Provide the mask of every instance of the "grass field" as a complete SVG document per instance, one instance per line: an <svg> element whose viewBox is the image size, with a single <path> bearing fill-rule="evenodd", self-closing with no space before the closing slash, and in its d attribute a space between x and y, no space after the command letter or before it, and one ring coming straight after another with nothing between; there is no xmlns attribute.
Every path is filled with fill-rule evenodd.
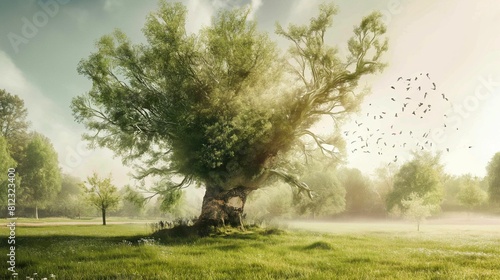
<svg viewBox="0 0 500 280"><path fill-rule="evenodd" d="M387 223L347 222L343 223L291 223L286 231L260 230L206 238L164 238L159 241L141 240L150 236L151 232L145 224L80 225L20 226L16 228L16 268L20 280L37 273L36 280L53 275L58 279L500 279L500 225L424 225L421 232L417 232L412 224ZM4 266L0 274L0 279L9 279L8 263L2 262ZM4 236L8 235L7 227L2 227L0 233ZM7 249L3 249L2 255L6 258Z"/></svg>

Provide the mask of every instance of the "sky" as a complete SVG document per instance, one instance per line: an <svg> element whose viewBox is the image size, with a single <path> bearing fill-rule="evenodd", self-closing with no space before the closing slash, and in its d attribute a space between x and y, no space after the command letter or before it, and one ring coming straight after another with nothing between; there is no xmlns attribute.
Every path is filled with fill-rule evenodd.
<svg viewBox="0 0 500 280"><path fill-rule="evenodd" d="M383 156L376 150L371 153L351 152L357 147L352 134L361 122L373 131L379 129L389 135L391 125L406 132L410 129L430 134L426 139L435 145L425 148L435 152L442 151L442 163L449 174L471 173L478 176L484 176L487 163L500 148L500 135L497 122L500 118L500 36L496 36L500 20L500 9L495 0L470 1L466 0L381 0L359 1L339 0L334 2L340 9L334 20L334 28L326 35L327 43L336 44L343 50L354 26L366 15L375 10L380 11L388 27L389 51L383 56L388 65L384 72L365 79L362 86L371 86L371 93L362 104L361 111L340 129L351 133L346 136L348 153L347 164L369 174L377 167L393 161L394 155L398 155L398 164L408 159L411 150L421 147L399 147L404 143L416 140L405 134L394 140L399 146L393 149L383 148ZM148 13L156 9L158 1L108 0L83 1L79 0L28 0L16 1L0 0L0 87L24 99L32 129L49 137L58 153L60 163L64 172L83 178L95 171L102 175L111 174L119 186L129 183L129 169L107 149L89 150L81 139L85 127L75 122L69 107L71 99L90 90L91 82L76 72L77 63L95 50L95 42L102 36L110 33L115 29L121 29L136 43L145 42L141 30ZM284 50L288 46L284 40L274 35L275 24L305 23L316 14L321 0L183 0L188 10L187 30L194 33L208 24L219 9L247 5L251 7L251 17L257 21L260 29L267 32ZM393 114L400 109L390 98L394 96L399 99L405 92L405 87L398 78L419 77L421 72L421 86L433 92L425 101L434 104L433 113L421 119L408 116L371 122L363 121L369 115L387 111ZM335 128L325 120L314 128L326 132ZM416 93L417 82L413 82L411 92ZM444 102L440 94L445 94L449 101ZM437 90L432 91L431 81L435 83Z"/></svg>

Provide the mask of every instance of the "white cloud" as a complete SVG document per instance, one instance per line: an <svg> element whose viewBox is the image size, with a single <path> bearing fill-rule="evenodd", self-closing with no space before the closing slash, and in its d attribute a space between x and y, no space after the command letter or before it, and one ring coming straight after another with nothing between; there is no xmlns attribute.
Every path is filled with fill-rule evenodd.
<svg viewBox="0 0 500 280"><path fill-rule="evenodd" d="M28 119L33 122L33 127L37 130L41 130L47 126L47 124L41 124L38 120L45 120L49 123L57 119L57 112L59 111L55 103L42 95L40 91L31 85L26 79L23 74L15 65L9 57L2 51L0 51L0 87L13 94L17 95L23 99L28 110Z"/></svg>
<svg viewBox="0 0 500 280"><path fill-rule="evenodd" d="M113 12L120 8L123 4L123 1L119 0L106 0L104 3L103 9L107 12Z"/></svg>
<svg viewBox="0 0 500 280"><path fill-rule="evenodd" d="M262 0L251 0L251 3L249 4L250 8L250 12L248 16L250 20L254 20L255 19L255 15L260 7L261 7L263 3Z"/></svg>
<svg viewBox="0 0 500 280"><path fill-rule="evenodd" d="M209 5L207 5L207 1L199 0L189 0L186 6L188 10L188 15L186 21L186 28L187 32L193 33L197 33L201 29L206 26L210 25L212 15L214 14L214 9Z"/></svg>
<svg viewBox="0 0 500 280"><path fill-rule="evenodd" d="M78 8L73 8L67 7L69 8L64 9L64 12L68 17L76 22L78 27L80 30L84 30L88 28L88 25L90 17L89 11L87 10L82 9Z"/></svg>
<svg viewBox="0 0 500 280"><path fill-rule="evenodd" d="M228 0L214 0L210 1L200 0L188 0L186 4L188 11L188 16L186 22L186 30L191 33L197 33L201 29L206 26L210 26L212 17L221 9L230 9L238 6L238 5ZM263 4L263 0L252 0L247 6L251 9L248 18L251 20L255 19L255 15L259 9Z"/></svg>
<svg viewBox="0 0 500 280"><path fill-rule="evenodd" d="M289 5L291 6L288 22L292 22L295 24L302 24L306 23L312 17L317 15L317 7L321 2L318 0L297 0Z"/></svg>

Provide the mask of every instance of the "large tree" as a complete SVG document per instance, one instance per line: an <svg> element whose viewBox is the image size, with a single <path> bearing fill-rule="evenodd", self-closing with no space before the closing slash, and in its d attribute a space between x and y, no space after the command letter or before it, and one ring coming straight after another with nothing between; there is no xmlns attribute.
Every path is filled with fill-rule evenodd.
<svg viewBox="0 0 500 280"><path fill-rule="evenodd" d="M89 203L94 207L100 210L102 215L102 221L103 225L106 225L106 217L107 211L117 209L119 205L120 201L120 196L117 187L111 183L111 176L102 179L94 172L92 176L89 176L85 182L81 185L87 197Z"/></svg>
<svg viewBox="0 0 500 280"><path fill-rule="evenodd" d="M25 152L25 157L19 166L22 171L22 194L20 199L23 205L35 208L35 218L38 219L38 209L43 209L54 199L61 188L61 179L60 170L58 164L58 156L49 140L41 134L36 133L32 133Z"/></svg>
<svg viewBox="0 0 500 280"><path fill-rule="evenodd" d="M492 158L487 167L487 176L489 187L488 189L489 199L492 205L500 205L500 152L497 152Z"/></svg>
<svg viewBox="0 0 500 280"><path fill-rule="evenodd" d="M0 136L3 136L8 142L11 155L18 163L22 160L22 155L26 145L27 141L29 122L26 120L27 116L27 110L24 106L24 101L16 95L13 95L2 89L0 89Z"/></svg>
<svg viewBox="0 0 500 280"><path fill-rule="evenodd" d="M309 194L309 188L286 169L289 156L300 151L306 154L315 147L331 157L341 157L341 150L336 145L342 142L337 133L330 137L320 137L308 129L322 117L330 116L337 122L356 110L366 91L357 92L359 78L382 70L381 56L387 49L387 41L382 37L386 30L379 13L374 13L362 19L347 44L347 53L342 54L335 46L328 45L327 34L337 10L334 5L321 5L320 14L304 26L291 25L286 29L277 24L276 33L292 42L287 55L282 55L267 34L258 31L256 23L248 18L249 11L244 9L221 11L214 17L210 26L203 29L197 34L188 34L185 29L187 9L181 4L171 4L161 0L158 11L148 16L143 30L147 40L146 44L133 45L122 32L117 31L98 40L96 52L80 62L77 70L92 81L92 90L72 100L72 109L76 119L93 132L84 137L96 145L110 148L127 163L140 162L137 177L156 176L162 177L158 192L171 191L195 182L202 184L206 189L198 225L203 226L224 224L239 225L246 198L250 192L263 186L273 177L279 177ZM303 145L311 139L316 145Z"/></svg>

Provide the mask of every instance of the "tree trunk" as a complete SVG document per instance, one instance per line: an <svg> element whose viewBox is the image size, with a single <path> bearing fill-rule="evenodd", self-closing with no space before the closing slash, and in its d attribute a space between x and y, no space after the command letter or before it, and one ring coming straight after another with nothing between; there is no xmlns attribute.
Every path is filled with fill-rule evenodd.
<svg viewBox="0 0 500 280"><path fill-rule="evenodd" d="M37 221L39 219L38 212L38 208L36 204L35 207L35 217Z"/></svg>
<svg viewBox="0 0 500 280"><path fill-rule="evenodd" d="M243 229L242 215L247 196L252 190L241 186L230 190L223 190L216 188L207 188L203 201L201 213L196 224L200 229L202 234L212 227L219 227L228 225L234 227L240 227Z"/></svg>
<svg viewBox="0 0 500 280"><path fill-rule="evenodd" d="M105 208L101 208L102 212L102 219L103 225L106 225L106 210Z"/></svg>

